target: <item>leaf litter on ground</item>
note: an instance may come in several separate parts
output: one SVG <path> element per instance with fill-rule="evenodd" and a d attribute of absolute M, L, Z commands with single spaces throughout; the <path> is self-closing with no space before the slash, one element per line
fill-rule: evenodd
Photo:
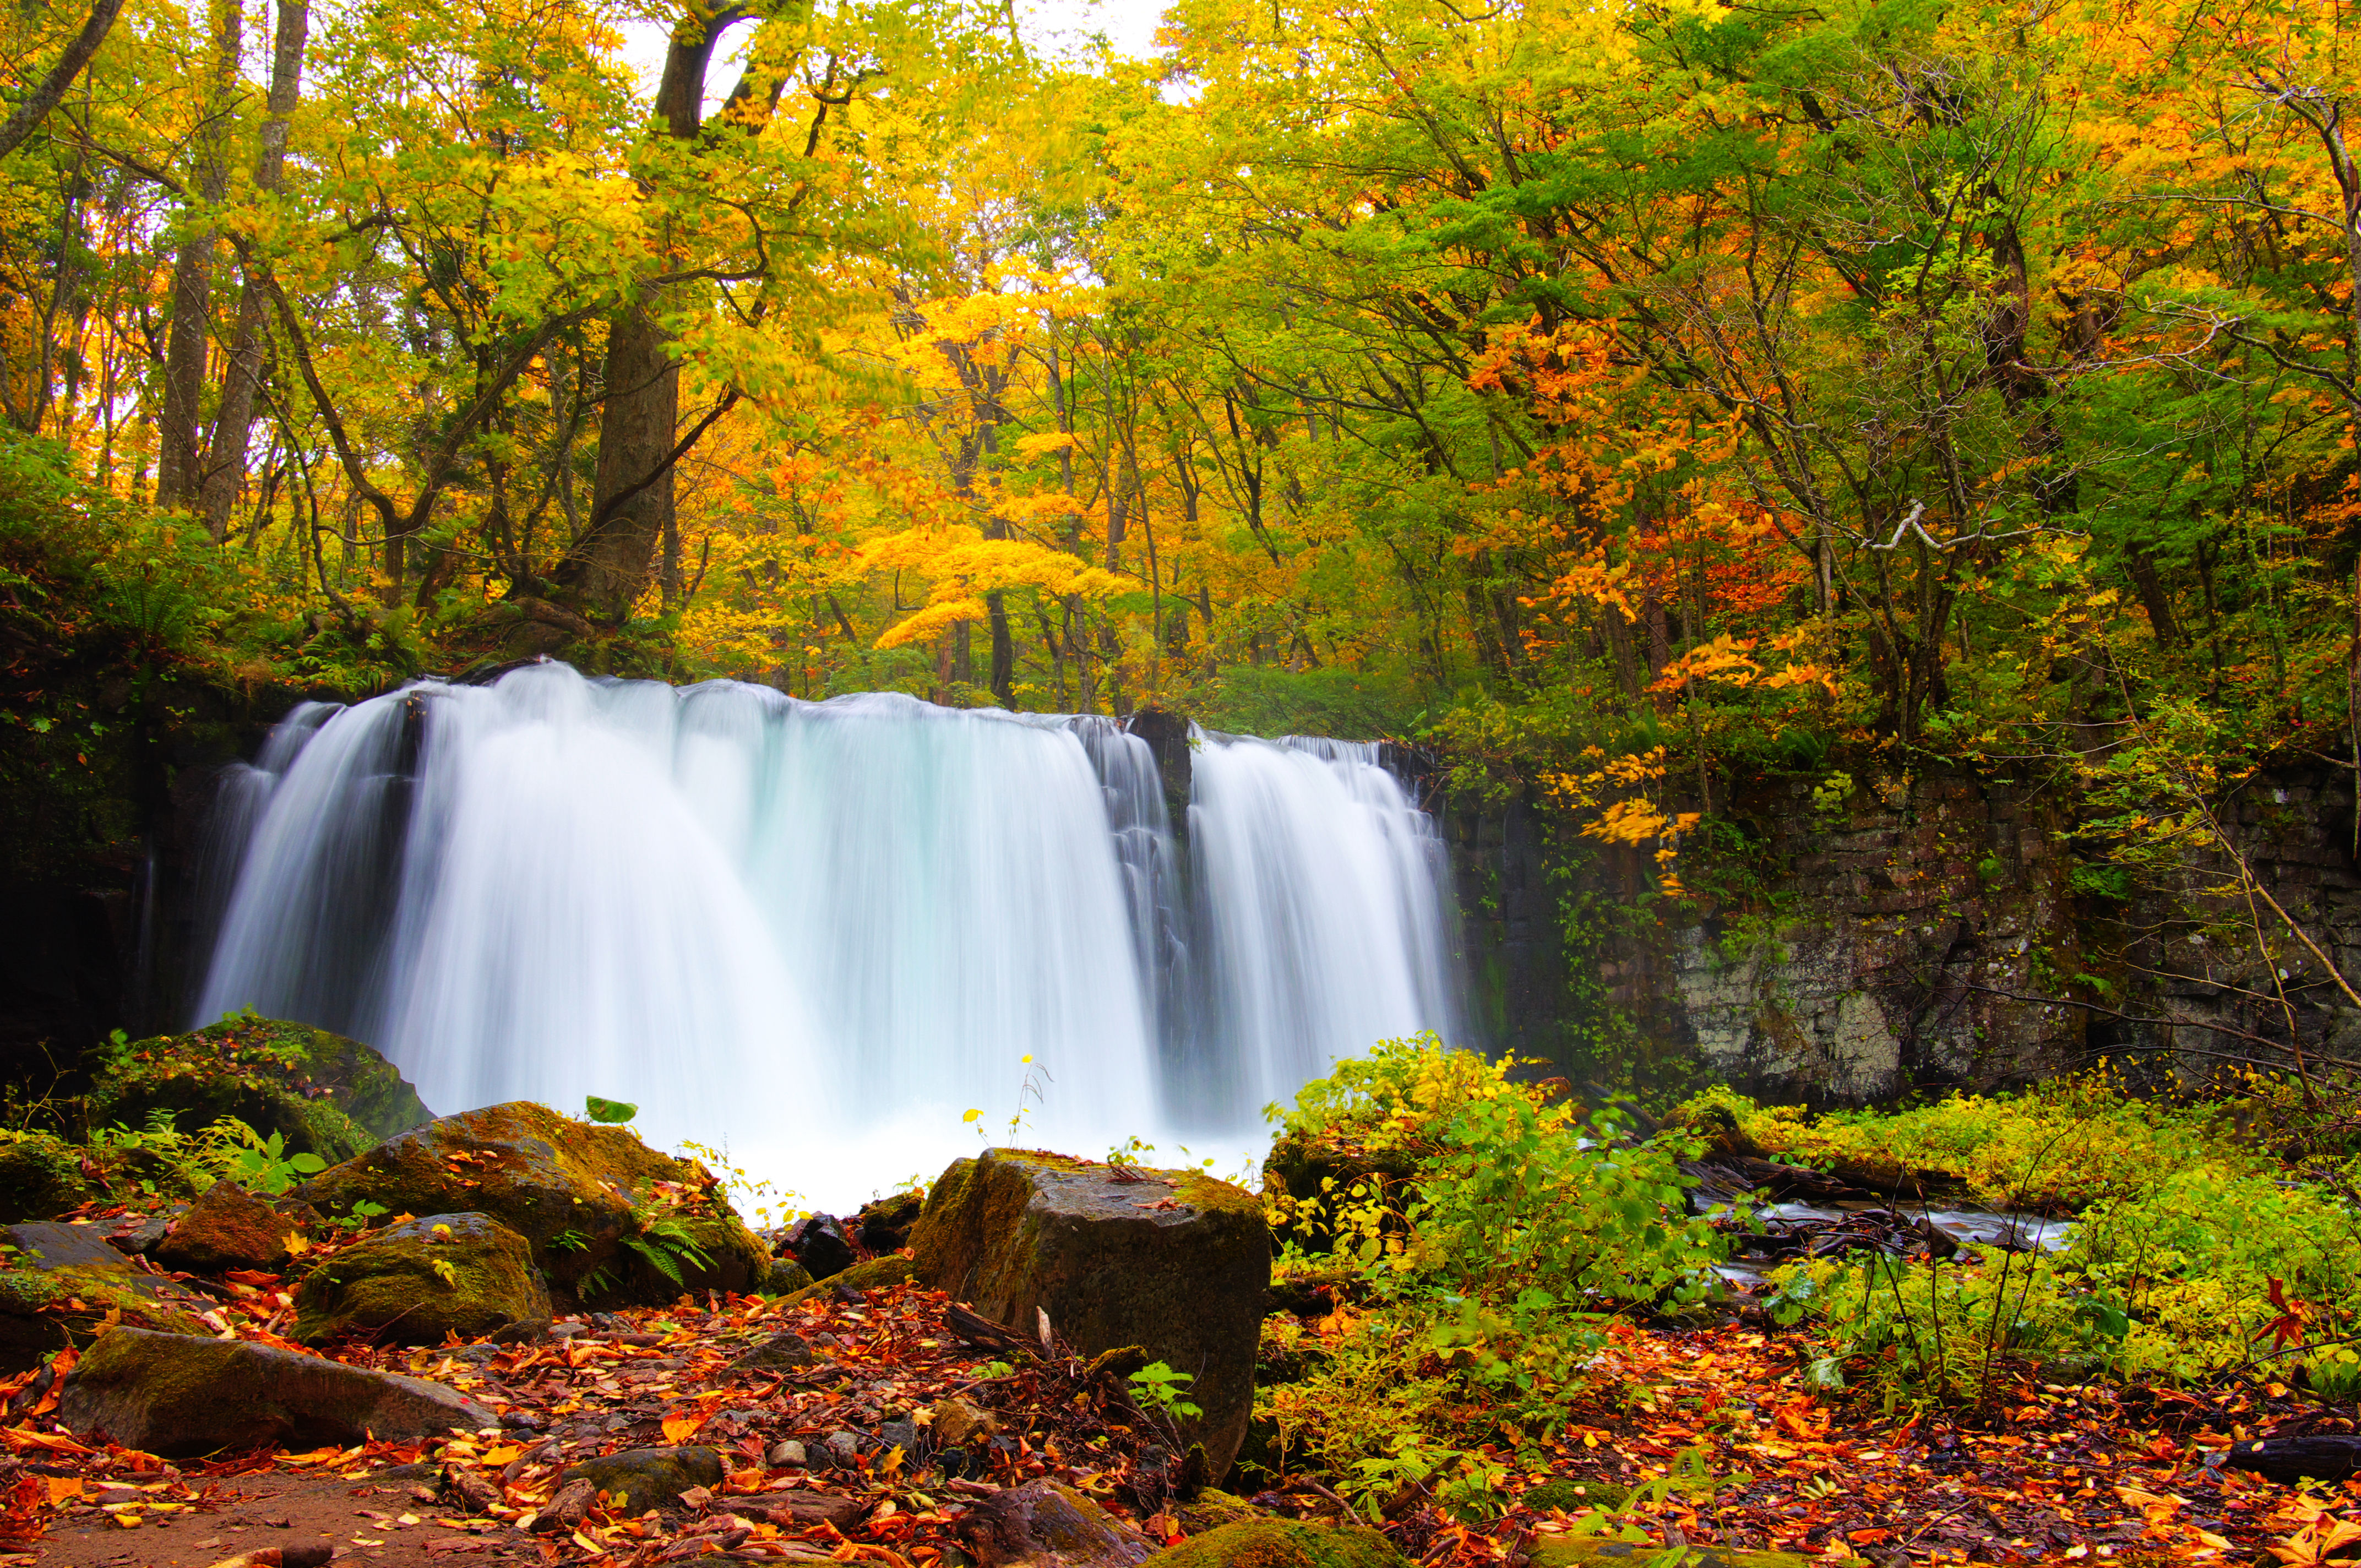
<path fill-rule="evenodd" d="M 1183 1539 L 1179 1507 L 1192 1484 L 1167 1428 L 1132 1401 L 1124 1366 L 1050 1356 L 929 1290 L 910 1284 L 861 1293 L 846 1288 L 799 1302 L 724 1296 L 566 1321 L 533 1343 L 331 1347 L 347 1365 L 432 1377 L 499 1412 L 500 1427 L 423 1442 L 231 1454 L 183 1464 L 73 1437 L 56 1421 L 57 1388 L 72 1357 L 0 1383 L 0 1563 L 151 1561 L 117 1545 L 129 1531 L 184 1533 L 223 1515 L 242 1486 L 327 1483 L 391 1502 L 346 1508 L 335 1560 L 403 1562 L 485 1554 L 547 1564 L 646 1564 L 698 1560 L 863 1563 L 913 1568 L 970 1561 L 959 1527 L 982 1493 L 1046 1478 L 1072 1486 L 1159 1544 Z M 1535 1488 L 1562 1480 L 1638 1488 L 1638 1501 L 1611 1522 L 1660 1543 L 1782 1550 L 1881 1563 L 2361 1563 L 2361 1480 L 2290 1487 L 2221 1465 L 2230 1442 L 2254 1437 L 2352 1431 L 2354 1423 L 2276 1385 L 2177 1390 L 2019 1384 L 1978 1420 L 1886 1415 L 1868 1400 L 1807 1387 L 1811 1340 L 1734 1324 L 1684 1330 L 1619 1324 L 1560 1431 L 1487 1455 L 1510 1467 L 1491 1518 L 1455 1519 L 1414 1487 L 1373 1521 L 1426 1568 L 1523 1563 L 1540 1541 L 1598 1529 L 1592 1513 L 1527 1506 Z M 631 1516 L 610 1497 L 560 1497 L 564 1468 L 603 1454 L 688 1443 L 713 1448 L 723 1464 L 720 1486 L 691 1488 L 678 1507 Z M 227 1335 L 285 1347 L 286 1281 L 253 1274 L 232 1281 L 219 1313 Z M 1252 1501 L 1275 1515 L 1337 1521 L 1348 1508 L 1319 1475 L 1281 1474 Z M 781 1372 L 732 1365 L 783 1333 L 796 1334 L 814 1359 Z M 982 1413 L 998 1432 L 948 1444 L 930 1429 L 951 1399 Z"/>

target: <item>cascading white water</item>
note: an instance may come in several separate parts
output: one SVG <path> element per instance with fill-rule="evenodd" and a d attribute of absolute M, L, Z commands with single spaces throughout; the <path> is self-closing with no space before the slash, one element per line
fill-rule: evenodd
<path fill-rule="evenodd" d="M 805 704 L 749 685 L 588 681 L 564 665 L 542 663 L 478 687 L 427 683 L 346 709 L 302 707 L 276 729 L 256 766 L 226 783 L 217 826 L 239 868 L 221 918 L 196 1021 L 246 1006 L 350 1033 L 384 1049 L 441 1112 L 523 1096 L 572 1109 L 589 1093 L 635 1102 L 652 1140 L 699 1140 L 798 1191 L 839 1202 L 976 1146 L 968 1107 L 1000 1141 L 1021 1108 L 1019 1138 L 1093 1154 L 1127 1136 L 1187 1135 L 1199 1154 L 1245 1149 L 1262 1104 L 1384 1036 L 1457 1025 L 1443 850 L 1431 825 L 1365 745 L 1197 737 L 1186 850 L 1175 838 L 1150 749 L 1111 719 L 950 711 L 888 695 Z"/>

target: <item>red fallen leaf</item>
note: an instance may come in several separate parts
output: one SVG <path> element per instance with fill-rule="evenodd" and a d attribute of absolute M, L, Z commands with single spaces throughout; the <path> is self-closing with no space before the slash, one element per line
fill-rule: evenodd
<path fill-rule="evenodd" d="M 1891 1530 L 1881 1528 L 1872 1528 L 1850 1531 L 1846 1539 L 1856 1544 L 1876 1544 L 1890 1540 L 1894 1533 Z"/>

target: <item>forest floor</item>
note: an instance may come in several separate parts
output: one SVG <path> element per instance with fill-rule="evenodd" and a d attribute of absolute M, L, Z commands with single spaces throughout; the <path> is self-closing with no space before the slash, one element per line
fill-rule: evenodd
<path fill-rule="evenodd" d="M 47 1373 L 4 1383 L 12 1460 L 0 1564 L 201 1568 L 267 1547 L 312 1546 L 355 1563 L 428 1564 L 471 1557 L 536 1563 L 826 1561 L 916 1568 L 968 1561 L 959 1521 L 980 1490 L 1047 1477 L 1078 1488 L 1159 1541 L 1179 1539 L 1167 1453 L 1114 1377 L 1068 1359 L 994 1364 L 1002 1352 L 962 1341 L 941 1294 L 906 1286 L 786 1304 L 753 1299 L 600 1317 L 571 1339 L 512 1346 L 347 1352 L 345 1360 L 446 1381 L 502 1413 L 500 1431 L 408 1445 L 238 1455 L 174 1467 L 146 1454 L 80 1445 L 56 1423 Z M 1544 1467 L 1512 1474 L 1497 1519 L 1459 1525 L 1415 1499 L 1384 1527 L 1405 1553 L 1433 1568 L 1520 1563 L 1536 1537 L 1590 1529 L 1581 1518 L 1523 1507 L 1517 1497 L 1553 1479 L 1634 1485 L 1660 1475 L 1695 1475 L 1627 1519 L 1657 1541 L 1793 1551 L 1878 1563 L 2324 1563 L 2361 1555 L 2361 1478 L 2338 1488 L 2283 1486 L 2212 1464 L 2235 1438 L 2352 1430 L 2352 1423 L 2276 1387 L 2209 1393 L 2017 1387 L 1978 1422 L 1894 1418 L 1849 1398 L 1803 1390 L 1811 1341 L 1734 1324 L 1682 1332 L 1618 1325 L 1587 1397 L 1571 1403 Z M 540 1515 L 564 1464 L 618 1450 L 694 1442 L 720 1451 L 728 1480 L 680 1513 L 621 1519 L 598 1512 L 555 1531 Z M 922 1413 L 949 1395 L 983 1407 L 1005 1440 L 956 1481 L 933 1464 Z M 831 1433 L 873 1434 L 893 1420 L 915 1421 L 921 1436 L 910 1453 L 879 1442 L 851 1465 L 775 1466 L 766 1457 L 788 1438 L 822 1459 Z M 1271 1512 L 1333 1520 L 1343 1507 L 1314 1477 L 1282 1481 L 1252 1500 Z M 786 1374 L 731 1372 L 730 1363 L 752 1345 L 792 1329 L 818 1359 Z M 262 1290 L 235 1325 L 241 1337 L 269 1341 L 276 1300 Z"/>

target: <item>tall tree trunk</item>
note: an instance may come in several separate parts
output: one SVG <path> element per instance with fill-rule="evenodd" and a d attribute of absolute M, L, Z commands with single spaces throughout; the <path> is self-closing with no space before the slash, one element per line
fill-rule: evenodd
<path fill-rule="evenodd" d="M 55 107 L 103 43 L 121 10 L 122 0 L 96 0 L 82 27 L 39 84 L 0 126 L 0 158 L 5 158 L 28 137 Z"/>
<path fill-rule="evenodd" d="M 209 299 L 217 234 L 209 214 L 181 242 L 174 262 L 160 417 L 157 502 L 159 507 L 189 506 L 198 499 L 203 476 L 203 458 L 198 446 L 197 427 L 205 374 Z M 198 200 L 209 209 L 220 203 L 226 188 L 226 143 L 231 104 L 242 48 L 243 14 L 240 0 L 209 0 L 210 77 L 196 140 L 197 164 L 193 183 Z"/>
<path fill-rule="evenodd" d="M 669 336 L 658 320 L 663 302 L 648 290 L 617 312 L 609 323 L 594 497 L 588 528 L 559 576 L 592 607 L 619 620 L 644 587 L 657 546 L 674 522 L 679 391 L 678 363 L 668 351 Z M 706 80 L 712 54 L 724 29 L 751 15 L 743 5 L 731 5 L 707 12 L 694 1 L 674 30 L 654 105 L 660 133 L 676 141 L 691 141 L 700 133 Z"/>
<path fill-rule="evenodd" d="M 263 329 L 268 307 L 261 289 L 248 277 L 241 290 L 236 326 L 211 442 L 210 464 L 203 488 L 203 509 L 209 532 L 216 543 L 225 538 L 246 470 L 254 406 L 264 358 Z M 300 101 L 302 62 L 308 29 L 308 0 L 278 0 L 266 119 L 258 134 L 254 180 L 258 191 L 274 195 L 283 188 L 285 156 L 291 117 Z"/>

